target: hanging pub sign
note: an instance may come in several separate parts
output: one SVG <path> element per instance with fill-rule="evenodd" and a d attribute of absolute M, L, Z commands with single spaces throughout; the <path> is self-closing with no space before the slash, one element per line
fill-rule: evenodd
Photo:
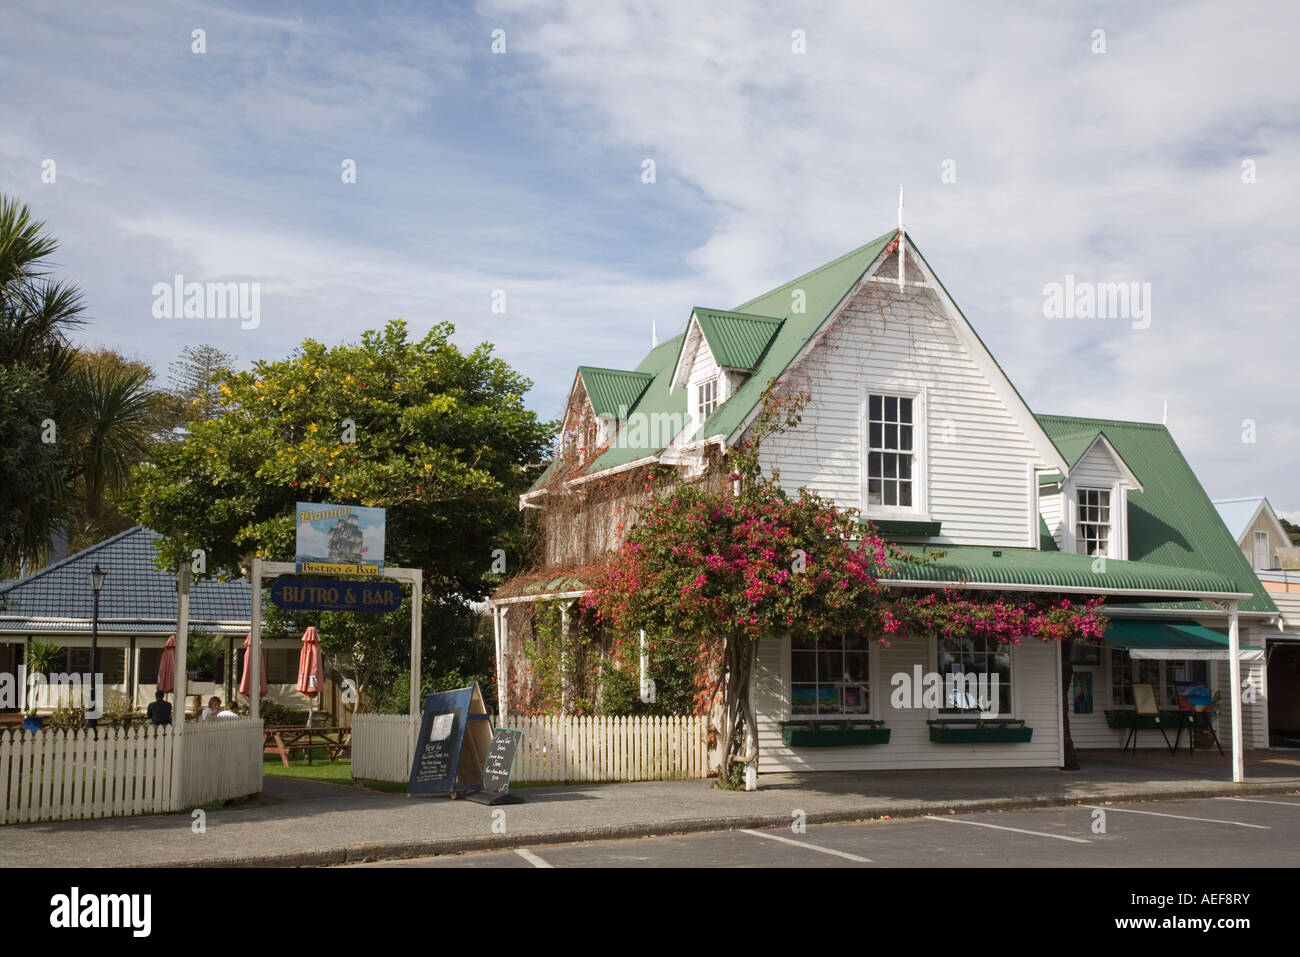
<path fill-rule="evenodd" d="M 402 602 L 402 591 L 399 583 L 386 581 L 342 581 L 334 579 L 315 579 L 283 577 L 276 579 L 271 587 L 271 600 L 277 607 L 288 610 L 318 610 L 360 612 L 390 612 L 400 609 Z"/>
<path fill-rule="evenodd" d="M 384 566 L 385 509 L 379 508 L 299 502 L 296 513 L 296 567 L 299 574 L 356 575 L 382 575 Z"/>

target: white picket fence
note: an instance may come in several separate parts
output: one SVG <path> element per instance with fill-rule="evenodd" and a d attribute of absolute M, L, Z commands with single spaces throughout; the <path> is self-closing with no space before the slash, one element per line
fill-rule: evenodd
<path fill-rule="evenodd" d="M 185 726 L 182 749 L 182 784 L 179 794 L 172 776 L 176 737 L 174 727 L 101 728 L 97 735 L 89 729 L 73 732 L 46 729 L 34 734 L 21 731 L 0 732 L 0 824 L 126 816 L 166 812 L 261 791 L 262 722 L 249 719 L 227 719 Z"/>
<path fill-rule="evenodd" d="M 498 721 L 497 726 L 523 732 L 510 777 L 517 782 L 557 781 L 634 781 L 700 778 L 708 776 L 707 719 L 703 717 L 514 716 Z M 411 717 L 403 715 L 356 714 L 352 726 L 352 777 L 359 779 L 408 781 L 411 765 Z"/>
<path fill-rule="evenodd" d="M 548 715 L 544 716 L 509 716 L 498 725 L 524 733 L 513 764 L 512 781 L 635 781 L 672 780 L 708 777 L 707 718 L 692 716 L 637 716 L 633 717 Z"/>
<path fill-rule="evenodd" d="M 262 788 L 263 750 L 263 721 L 250 718 L 219 718 L 201 722 L 187 723 L 183 734 L 182 757 L 183 771 L 176 809 L 183 809 L 260 792 Z"/>
<path fill-rule="evenodd" d="M 411 748 L 413 723 L 419 720 L 407 715 L 393 715 L 357 713 L 353 715 L 351 730 L 351 775 L 355 779 L 390 781 L 408 781 L 412 762 Z"/>

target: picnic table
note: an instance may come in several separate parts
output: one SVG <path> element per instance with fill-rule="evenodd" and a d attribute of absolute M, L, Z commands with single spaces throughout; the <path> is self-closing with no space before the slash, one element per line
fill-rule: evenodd
<path fill-rule="evenodd" d="M 274 726 L 264 727 L 264 754 L 278 754 L 285 767 L 289 767 L 288 756 L 293 751 L 306 751 L 310 755 L 311 750 L 320 748 L 329 750 L 331 763 L 342 754 L 350 755 L 351 739 L 351 728 L 340 727 Z"/>

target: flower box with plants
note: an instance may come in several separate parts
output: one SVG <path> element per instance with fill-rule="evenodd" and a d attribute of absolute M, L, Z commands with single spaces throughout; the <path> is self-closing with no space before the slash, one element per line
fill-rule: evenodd
<path fill-rule="evenodd" d="M 782 743 L 788 747 L 836 747 L 884 744 L 889 742 L 891 731 L 881 720 L 847 719 L 817 719 L 788 721 L 782 723 Z"/>
<path fill-rule="evenodd" d="M 1032 738 L 1033 729 L 1025 726 L 1024 720 L 1010 719 L 966 719 L 942 718 L 928 721 L 930 741 L 937 743 L 1028 743 Z"/>

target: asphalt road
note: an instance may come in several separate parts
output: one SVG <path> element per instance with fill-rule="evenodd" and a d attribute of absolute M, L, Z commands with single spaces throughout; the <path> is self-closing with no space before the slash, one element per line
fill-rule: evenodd
<path fill-rule="evenodd" d="M 352 866 L 449 868 L 718 867 L 810 867 L 814 868 L 897 867 L 1205 867 L 1209 861 L 1220 867 L 1293 867 L 1300 864 L 1300 795 L 1262 795 L 1257 797 L 1118 804 L 962 814 L 809 826 L 801 833 L 782 827 L 526 847 L 507 851 L 472 852 Z M 504 826 L 509 828 L 509 808 L 505 808 Z"/>

